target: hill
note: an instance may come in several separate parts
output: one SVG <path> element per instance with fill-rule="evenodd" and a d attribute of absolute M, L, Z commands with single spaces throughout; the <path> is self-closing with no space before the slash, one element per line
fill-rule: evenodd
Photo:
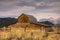
<path fill-rule="evenodd" d="M 7 26 L 8 26 L 15 23 L 17 20 L 18 19 L 12 18 L 0 18 L 0 27 Z"/>

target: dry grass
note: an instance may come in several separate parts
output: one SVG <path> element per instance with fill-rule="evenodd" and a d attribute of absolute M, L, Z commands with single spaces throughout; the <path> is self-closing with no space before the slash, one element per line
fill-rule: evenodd
<path fill-rule="evenodd" d="M 37 29 L 35 30 L 35 29 L 27 28 L 27 29 L 20 27 L 21 26 L 16 24 L 15 26 L 17 26 L 17 27 L 11 27 L 11 30 L 3 30 L 3 31 L 0 31 L 0 40 L 60 40 L 60 34 L 58 34 L 54 32 L 48 32 L 43 30 Z M 25 25 L 24 26 L 25 26 Z M 32 25 L 31 25 L 32 26 Z M 18 27 L 19 26 L 19 27 Z"/>

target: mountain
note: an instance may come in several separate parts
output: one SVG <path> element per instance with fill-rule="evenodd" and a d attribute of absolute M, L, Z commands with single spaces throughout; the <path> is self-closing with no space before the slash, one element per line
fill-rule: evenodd
<path fill-rule="evenodd" d="M 39 22 L 43 22 L 48 21 L 54 24 L 57 23 L 53 20 L 44 18 L 42 19 L 40 19 Z"/>
<path fill-rule="evenodd" d="M 52 22 L 48 21 L 42 21 L 44 22 L 40 22 L 40 23 L 48 25 L 52 25 L 50 26 L 54 25 Z"/>
<path fill-rule="evenodd" d="M 48 19 L 44 18 L 42 19 L 40 19 L 39 22 L 48 21 Z"/>
<path fill-rule="evenodd" d="M 59 23 L 60 25 L 60 18 L 59 18 L 56 20 L 58 25 Z"/>
<path fill-rule="evenodd" d="M 15 23 L 17 19 L 13 18 L 8 18 L 10 17 L 6 18 L 0 18 L 0 27 L 7 26 Z"/>

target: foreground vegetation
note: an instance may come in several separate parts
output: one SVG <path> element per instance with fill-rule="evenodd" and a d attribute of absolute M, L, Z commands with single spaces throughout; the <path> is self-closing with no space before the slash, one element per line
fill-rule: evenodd
<path fill-rule="evenodd" d="M 0 40 L 60 40 L 60 33 L 57 33 L 53 31 L 52 32 L 48 32 L 43 30 L 37 29 L 36 30 L 28 28 L 27 29 L 20 27 L 15 28 L 17 27 L 12 27 L 9 29 L 3 28 L 3 30 L 0 30 Z"/>

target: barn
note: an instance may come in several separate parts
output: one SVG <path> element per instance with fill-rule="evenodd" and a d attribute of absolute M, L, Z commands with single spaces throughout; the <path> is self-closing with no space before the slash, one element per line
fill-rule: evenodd
<path fill-rule="evenodd" d="M 51 26 L 42 23 L 38 23 L 36 18 L 33 16 L 32 15 L 22 14 L 18 17 L 18 19 L 17 19 L 17 23 L 21 23 L 21 25 L 20 25 L 21 27 L 25 27 L 26 28 L 27 27 L 35 29 L 34 28 L 42 29 L 42 30 L 48 30 L 47 28 Z M 26 22 L 27 24 L 25 24 Z M 30 23 L 29 25 L 28 23 Z M 22 26 L 21 25 L 22 25 Z"/>
<path fill-rule="evenodd" d="M 37 23 L 37 21 L 35 17 L 31 15 L 23 14 L 22 14 L 18 17 L 17 22 L 18 23 Z"/>

